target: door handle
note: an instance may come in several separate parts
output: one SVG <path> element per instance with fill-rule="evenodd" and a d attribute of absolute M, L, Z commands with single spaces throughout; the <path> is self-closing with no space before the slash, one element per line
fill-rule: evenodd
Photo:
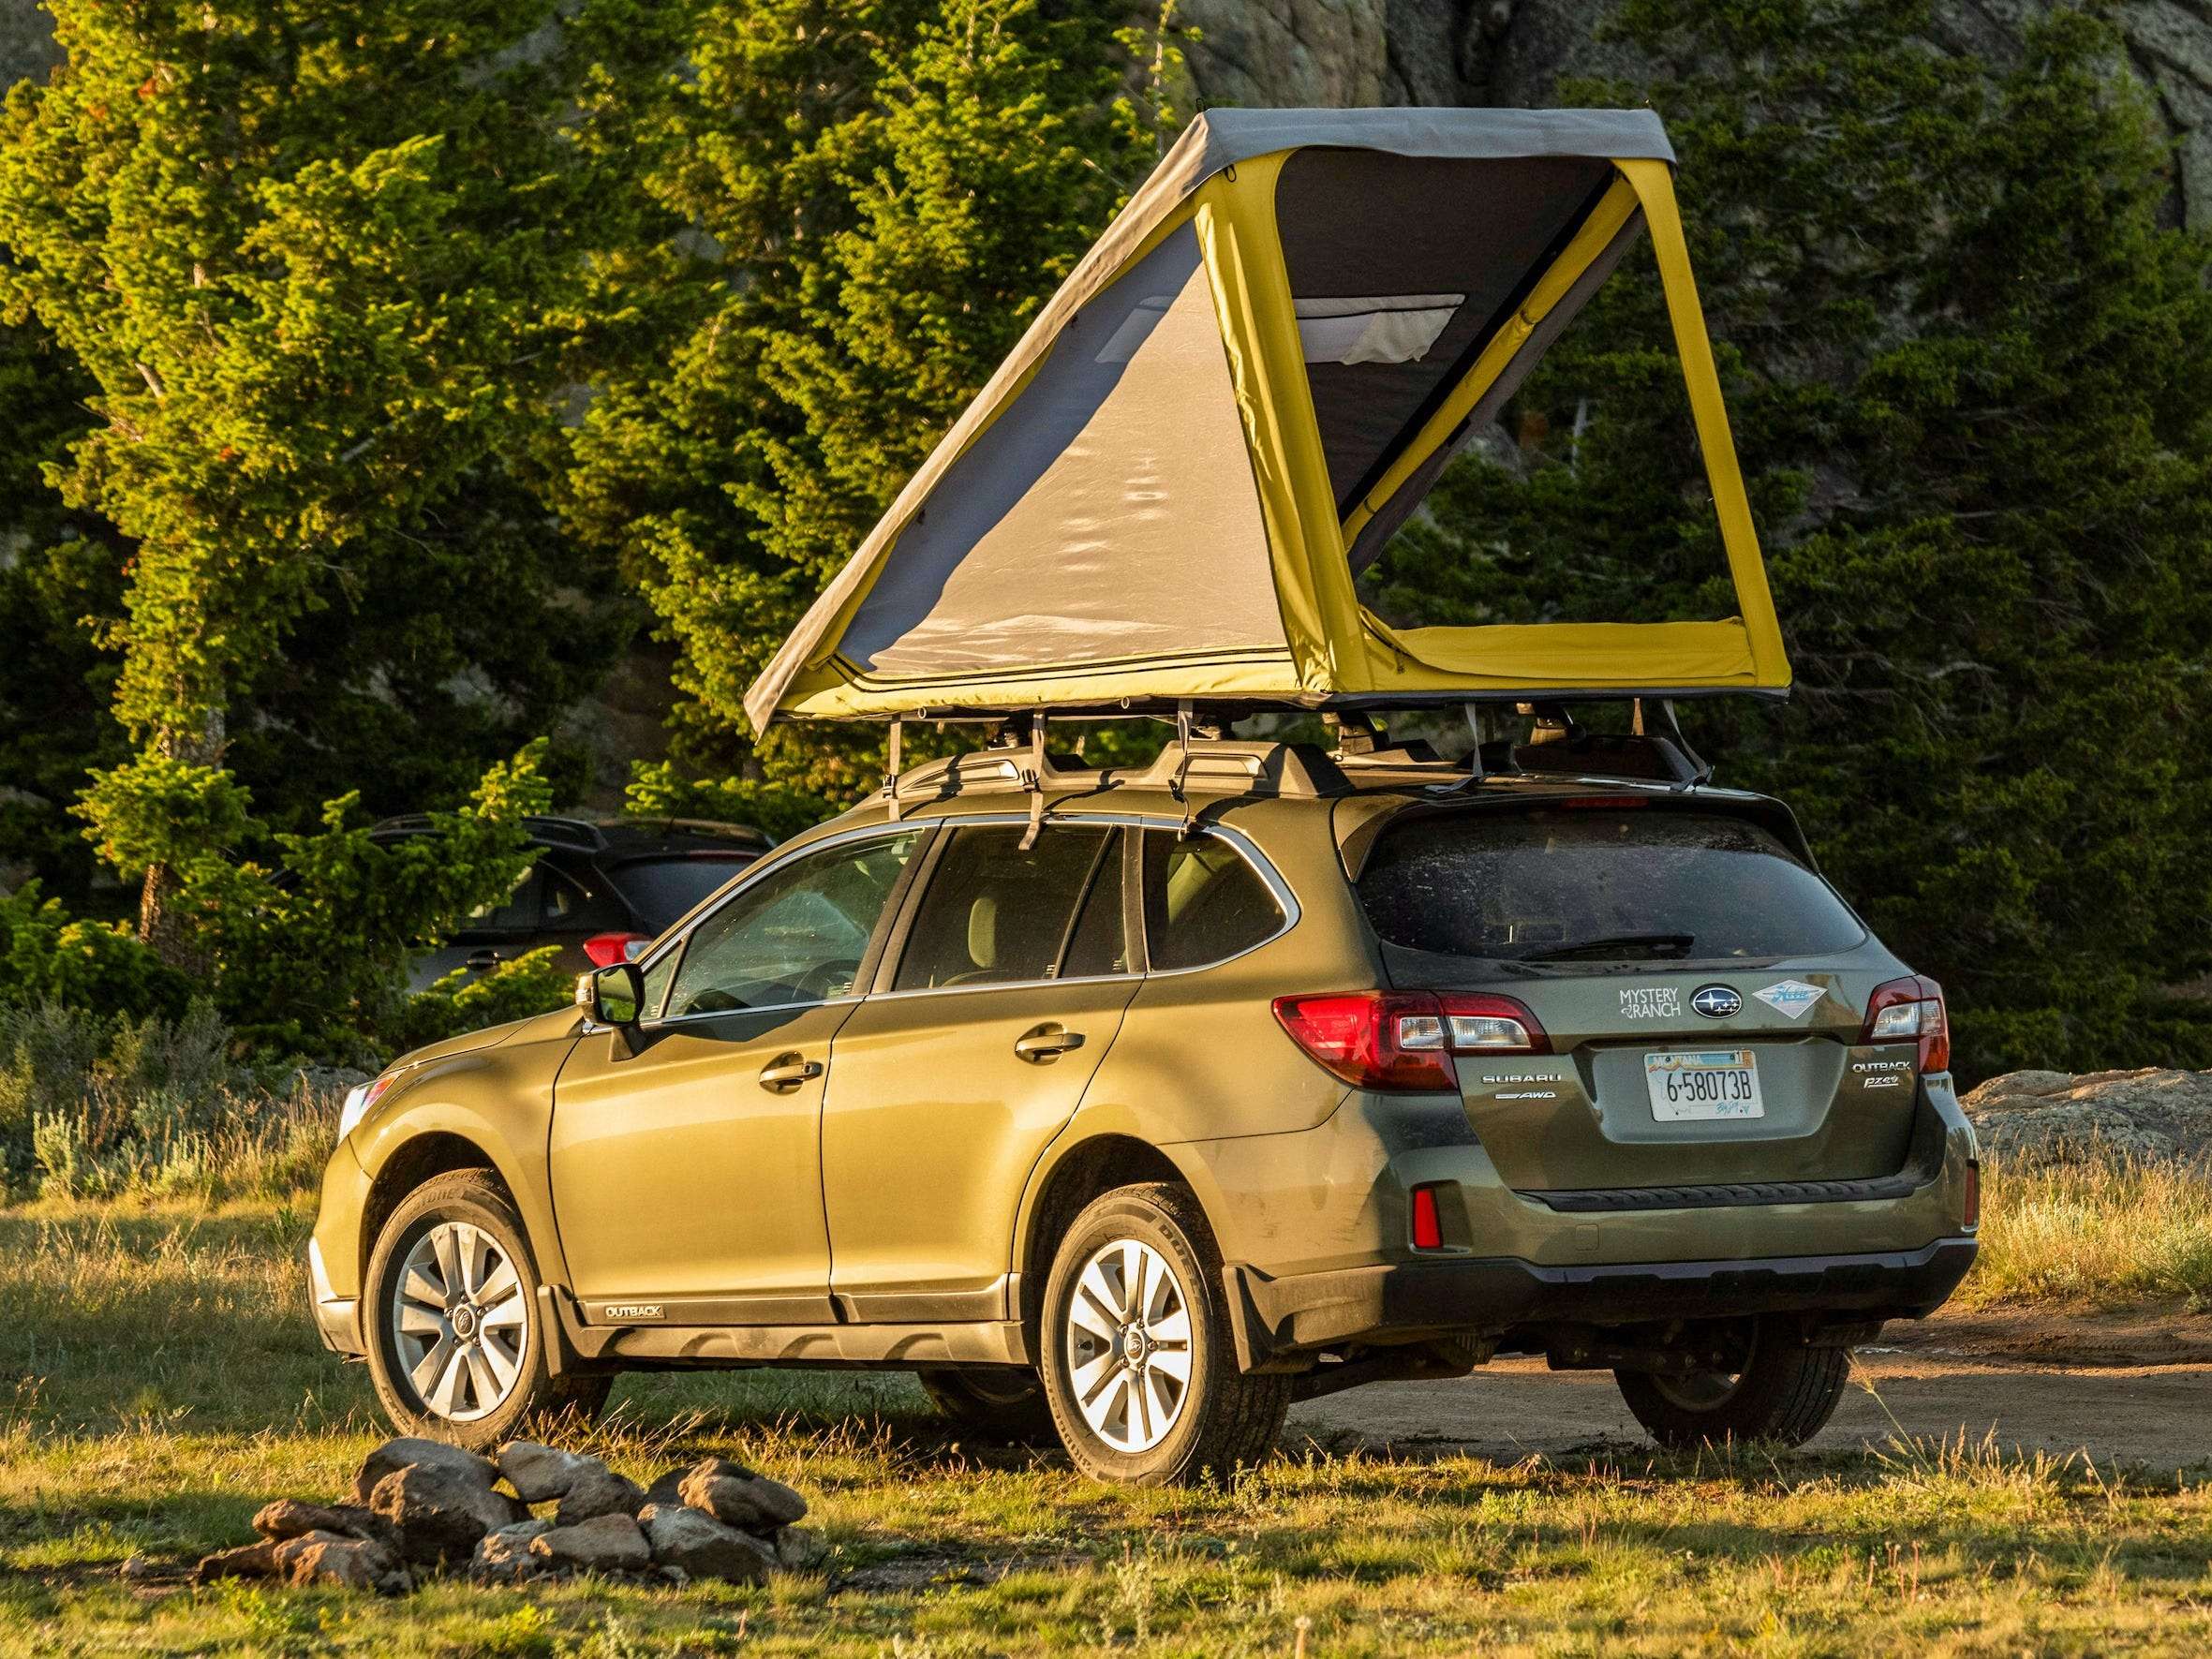
<path fill-rule="evenodd" d="M 1032 1029 L 1017 1040 L 1013 1047 L 1017 1057 L 1033 1063 L 1049 1063 L 1061 1054 L 1079 1048 L 1086 1041 L 1083 1033 L 1067 1030 L 1055 1025 L 1045 1025 Z"/>
<path fill-rule="evenodd" d="M 489 970 L 497 966 L 502 958 L 495 948 L 485 947 L 473 951 L 467 956 L 463 965 L 468 970 L 479 972 Z"/>
<path fill-rule="evenodd" d="M 778 1057 L 763 1069 L 758 1079 L 762 1087 L 772 1091 L 787 1092 L 822 1074 L 824 1068 L 821 1062 L 804 1059 L 794 1052 Z"/>

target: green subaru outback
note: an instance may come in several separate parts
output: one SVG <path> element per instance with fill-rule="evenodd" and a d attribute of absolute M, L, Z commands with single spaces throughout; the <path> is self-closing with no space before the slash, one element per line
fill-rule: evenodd
<path fill-rule="evenodd" d="M 993 748 L 913 769 L 868 804 L 778 849 L 677 924 L 641 958 L 586 977 L 577 1007 L 419 1050 L 349 1098 L 309 1254 L 316 1320 L 332 1349 L 367 1358 L 382 1403 L 402 1430 L 487 1445 L 538 1411 L 596 1407 L 619 1370 L 778 1366 L 908 1369 L 953 1417 L 1010 1431 L 1056 1429 L 1078 1469 L 1106 1479 L 1168 1481 L 1264 1457 L 1291 1402 L 1376 1380 L 1459 1375 L 1502 1353 L 1613 1371 L 1632 1413 L 1662 1443 L 1811 1437 L 1837 1404 L 1852 1344 L 1943 1302 L 1976 1252 L 1976 1142 L 1952 1096 L 1942 993 L 1887 951 L 1822 878 L 1785 806 L 1693 780 L 1663 740 L 1644 778 L 1444 765 L 1415 748 L 1362 753 L 1221 740 L 1173 748 L 1145 770 L 1073 770 Z"/>

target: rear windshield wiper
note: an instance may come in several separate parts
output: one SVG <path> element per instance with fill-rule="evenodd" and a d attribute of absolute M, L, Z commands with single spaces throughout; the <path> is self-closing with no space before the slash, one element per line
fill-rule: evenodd
<path fill-rule="evenodd" d="M 1655 955 L 1685 956 L 1695 943 L 1695 936 L 1682 933 L 1640 932 L 1606 936 L 1520 954 L 1517 959 L 1528 962 L 1542 962 L 1584 955 L 1636 950 L 1645 951 Z"/>

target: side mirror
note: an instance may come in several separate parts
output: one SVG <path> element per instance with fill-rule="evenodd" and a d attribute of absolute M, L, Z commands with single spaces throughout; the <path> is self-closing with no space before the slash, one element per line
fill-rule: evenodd
<path fill-rule="evenodd" d="M 643 974 L 635 963 L 622 962 L 580 975 L 576 984 L 575 1002 L 595 1023 L 618 1028 L 635 1026 L 643 1015 L 645 991 Z"/>

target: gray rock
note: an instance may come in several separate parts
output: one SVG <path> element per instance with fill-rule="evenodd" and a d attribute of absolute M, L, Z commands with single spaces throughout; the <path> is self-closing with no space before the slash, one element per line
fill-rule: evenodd
<path fill-rule="evenodd" d="M 200 1560 L 191 1576 L 196 1584 L 204 1584 L 222 1579 L 274 1577 L 278 1571 L 275 1554 L 277 1545 L 274 1540 L 262 1539 L 252 1544 L 213 1552 Z"/>
<path fill-rule="evenodd" d="M 2212 1074 L 2150 1067 L 2143 1070 L 2074 1074 L 2027 1070 L 1991 1078 L 1960 1101 L 1986 1150 L 2015 1163 L 2031 1164 L 2101 1154 L 2160 1163 L 2212 1163 Z"/>
<path fill-rule="evenodd" d="M 668 1470 L 656 1478 L 645 1490 L 644 1506 L 676 1506 L 682 1503 L 680 1489 L 681 1484 L 690 1472 L 689 1467 Z"/>
<path fill-rule="evenodd" d="M 605 1473 L 605 1465 L 597 1458 L 520 1440 L 507 1443 L 497 1451 L 497 1468 L 526 1503 L 558 1500 L 567 1494 L 575 1481 L 590 1472 Z"/>
<path fill-rule="evenodd" d="M 402 1437 L 388 1442 L 370 1452 L 355 1476 L 353 1501 L 360 1504 L 367 1504 L 378 1483 L 389 1474 L 408 1466 L 443 1468 L 468 1477 L 488 1490 L 499 1471 L 487 1459 L 458 1447 L 424 1438 Z"/>
<path fill-rule="evenodd" d="M 652 1505 L 640 1518 L 655 1563 L 681 1569 L 688 1578 L 716 1578 L 738 1584 L 763 1583 L 778 1558 L 772 1547 L 720 1521 L 701 1509 L 686 1506 Z"/>
<path fill-rule="evenodd" d="M 767 1532 L 801 1519 L 809 1510 L 805 1499 L 793 1489 L 728 1459 L 707 1459 L 692 1468 L 678 1486 L 684 1503 L 704 1510 L 728 1525 L 753 1532 Z"/>
<path fill-rule="evenodd" d="M 552 1530 L 552 1522 L 534 1518 L 487 1533 L 479 1543 L 470 1565 L 471 1578 L 482 1583 L 518 1583 L 547 1575 L 551 1564 L 530 1552 L 529 1543 Z"/>
<path fill-rule="evenodd" d="M 160 1563 L 140 1552 L 135 1551 L 120 1565 L 119 1576 L 126 1581 L 137 1582 L 159 1578 L 166 1576 L 166 1570 Z"/>
<path fill-rule="evenodd" d="M 253 1529 L 264 1538 L 281 1541 L 319 1532 L 374 1541 L 395 1551 L 401 1543 L 397 1530 L 387 1520 L 364 1505 L 324 1505 L 289 1498 L 276 1500 L 264 1506 L 252 1518 Z"/>
<path fill-rule="evenodd" d="M 529 1540 L 528 1551 L 560 1570 L 609 1573 L 639 1573 L 652 1565 L 651 1551 L 638 1521 L 629 1515 L 604 1514 L 573 1526 L 555 1528 Z"/>
<path fill-rule="evenodd" d="M 412 1586 L 409 1575 L 393 1551 L 376 1540 L 315 1530 L 275 1544 L 273 1552 L 277 1570 L 294 1586 L 319 1586 L 368 1591 L 388 1595 L 403 1593 Z"/>
<path fill-rule="evenodd" d="M 580 1474 L 561 1499 L 556 1516 L 556 1524 L 565 1528 L 606 1514 L 636 1518 L 645 1502 L 645 1491 L 633 1481 L 606 1468 L 594 1458 L 593 1468 Z"/>
<path fill-rule="evenodd" d="M 820 1570 L 828 1560 L 830 1552 L 826 1539 L 818 1529 L 802 1526 L 786 1526 L 777 1535 L 775 1548 L 779 1563 L 786 1569 L 796 1572 L 810 1572 Z"/>
<path fill-rule="evenodd" d="M 412 1464 L 382 1476 L 372 1490 L 369 1507 L 400 1531 L 403 1555 L 409 1563 L 425 1565 L 470 1560 L 484 1533 L 529 1518 L 522 1503 L 480 1483 L 471 1472 L 446 1466 Z"/>

